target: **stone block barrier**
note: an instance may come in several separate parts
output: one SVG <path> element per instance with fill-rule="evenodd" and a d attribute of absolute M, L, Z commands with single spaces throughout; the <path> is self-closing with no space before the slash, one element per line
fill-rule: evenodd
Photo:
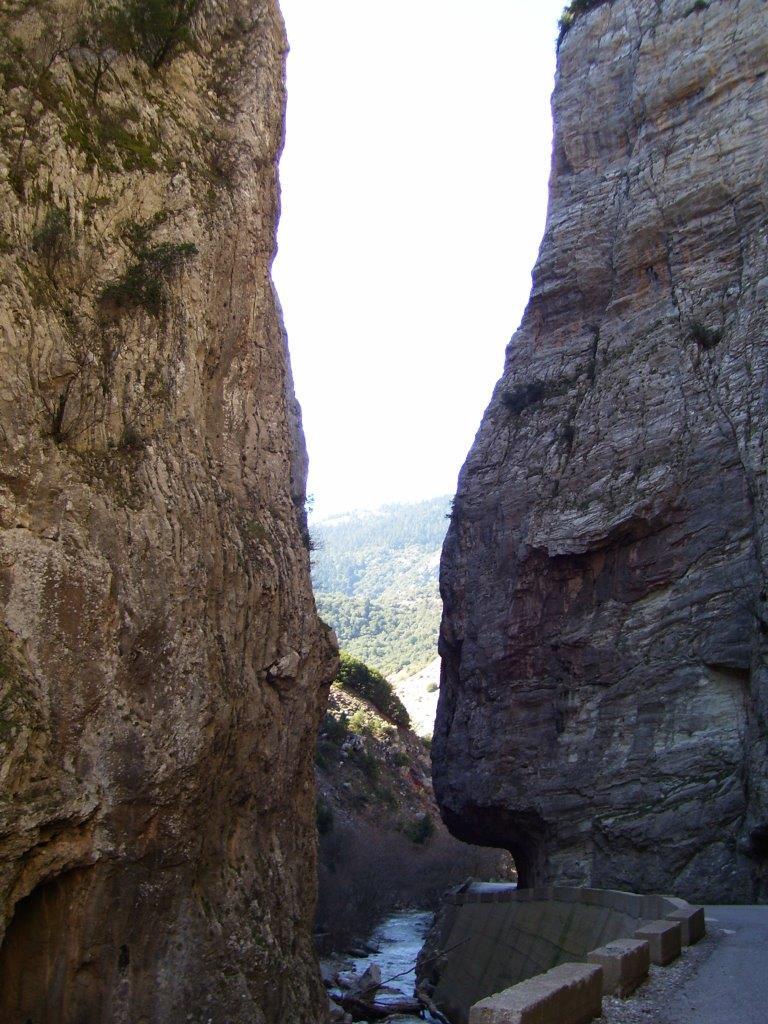
<path fill-rule="evenodd" d="M 565 963 L 477 1003 L 470 1009 L 469 1024 L 559 1024 L 585 1024 L 602 1014 L 603 969 L 598 965 Z"/>
<path fill-rule="evenodd" d="M 657 920 L 644 925 L 635 931 L 635 938 L 647 941 L 650 947 L 650 955 L 652 963 L 661 966 L 667 965 L 680 955 L 682 944 L 682 929 L 679 921 Z"/>
<path fill-rule="evenodd" d="M 471 1007 L 485 1006 L 485 1001 L 538 977 L 549 977 L 553 968 L 581 963 L 602 967 L 605 991 L 627 996 L 648 973 L 648 961 L 664 966 L 680 954 L 681 946 L 698 941 L 705 933 L 704 910 L 673 897 L 563 886 L 518 890 L 509 883 L 475 883 L 449 896 L 424 947 L 431 963 L 419 978 L 419 984 L 426 984 L 436 1007 L 455 1024 L 469 1024 Z M 507 1017 L 473 1017 L 478 1021 L 507 1022 Z M 544 1016 L 538 1024 L 562 1024 L 559 1018 Z"/>
<path fill-rule="evenodd" d="M 682 944 L 686 946 L 694 944 L 704 937 L 706 931 L 704 907 L 689 906 L 677 909 L 666 915 L 666 920 L 677 921 L 681 924 Z"/>
<path fill-rule="evenodd" d="M 650 964 L 650 947 L 648 941 L 637 939 L 619 939 L 593 950 L 587 954 L 587 961 L 603 967 L 603 994 L 625 997 L 631 994 L 648 975 Z"/>

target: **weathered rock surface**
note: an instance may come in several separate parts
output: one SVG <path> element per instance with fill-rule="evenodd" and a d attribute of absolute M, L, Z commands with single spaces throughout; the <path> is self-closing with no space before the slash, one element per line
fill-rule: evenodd
<path fill-rule="evenodd" d="M 442 562 L 442 679 L 433 757 L 436 793 L 449 826 L 463 839 L 506 846 L 515 855 L 524 883 L 569 882 L 673 893 L 703 902 L 768 898 L 768 724 L 765 435 L 768 346 L 768 7 L 760 0 L 693 4 L 688 0 L 614 0 L 578 18 L 562 43 L 554 99 L 555 137 L 548 220 L 526 315 L 507 352 L 505 369 L 463 470 Z"/>
<path fill-rule="evenodd" d="M 109 21 L 105 4 L 63 0 L 2 5 L 0 32 L 0 724 L 2 788 L 0 808 L 0 1019 L 9 1023 L 315 1022 L 324 1018 L 326 999 L 311 949 L 315 854 L 312 758 L 316 729 L 336 660 L 332 638 L 316 617 L 310 584 L 304 509 L 305 454 L 280 315 L 270 276 L 278 203 L 276 166 L 283 136 L 285 32 L 275 0 L 204 0 L 171 40 L 129 21 Z M 123 13 L 147 8 L 125 1 Z"/>

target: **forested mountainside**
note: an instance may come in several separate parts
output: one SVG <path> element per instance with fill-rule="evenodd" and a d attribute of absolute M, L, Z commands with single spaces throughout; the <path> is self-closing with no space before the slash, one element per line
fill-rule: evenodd
<path fill-rule="evenodd" d="M 311 530 L 315 547 L 312 573 L 319 613 L 336 631 L 342 647 L 387 675 L 415 673 L 435 657 L 441 609 L 437 581 L 440 549 L 446 532 L 450 499 L 444 496 L 416 503 L 387 505 L 377 511 L 355 512 L 314 523 Z"/>

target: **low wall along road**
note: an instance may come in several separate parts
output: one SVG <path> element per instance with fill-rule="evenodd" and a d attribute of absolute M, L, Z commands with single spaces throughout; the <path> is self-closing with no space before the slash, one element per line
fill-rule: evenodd
<path fill-rule="evenodd" d="M 537 978 L 564 964 L 590 964 L 600 968 L 602 991 L 626 995 L 648 974 L 648 962 L 665 963 L 677 956 L 681 945 L 696 941 L 704 935 L 704 911 L 672 897 L 640 895 L 616 891 L 560 887 L 519 891 L 512 885 L 476 884 L 464 891 L 450 896 L 425 946 L 420 982 L 430 987 L 432 1002 L 456 1024 L 495 1020 L 491 996 L 504 994 L 506 1007 L 504 1020 L 510 1020 L 508 1005 L 546 997 L 553 1006 L 553 1021 L 564 1024 L 568 1016 L 558 989 L 557 975 Z M 522 994 L 504 991 L 534 978 Z M 444 951 L 443 955 L 427 964 L 426 959 Z M 570 990 L 581 989 L 571 979 Z M 470 1016 L 471 1006 L 483 1002 Z M 583 972 L 592 978 L 594 970 Z"/>

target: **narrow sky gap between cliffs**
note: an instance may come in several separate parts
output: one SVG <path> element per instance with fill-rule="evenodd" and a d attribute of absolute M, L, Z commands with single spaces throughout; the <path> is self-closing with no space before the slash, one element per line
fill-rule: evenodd
<path fill-rule="evenodd" d="M 287 133 L 281 171 L 283 202 L 275 276 L 283 307 L 310 454 L 310 490 L 318 515 L 453 492 L 458 472 L 502 367 L 504 348 L 521 317 L 544 224 L 551 145 L 551 95 L 560 0 L 482 0 L 468 8 L 457 0 L 394 0 L 386 5 L 339 0 L 320 5 L 300 0 L 282 0 L 289 40 Z"/>

